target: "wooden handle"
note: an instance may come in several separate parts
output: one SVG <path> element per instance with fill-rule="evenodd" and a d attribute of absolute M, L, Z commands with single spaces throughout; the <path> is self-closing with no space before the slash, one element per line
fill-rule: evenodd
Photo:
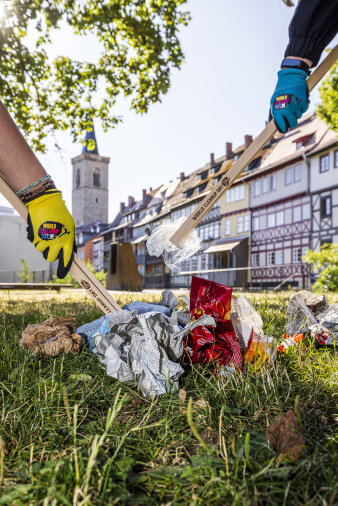
<path fill-rule="evenodd" d="M 120 307 L 107 291 L 95 277 L 93 273 L 89 270 L 85 263 L 74 253 L 73 260 L 70 271 L 73 276 L 80 284 L 103 312 L 107 314 L 120 310 Z M 27 222 L 28 209 L 19 198 L 16 194 L 9 186 L 7 182 L 0 173 L 0 191 L 12 206 L 25 221 Z"/>
<path fill-rule="evenodd" d="M 271 137 L 275 134 L 277 129 L 273 118 L 261 133 L 260 133 L 243 153 L 237 161 L 233 163 L 230 169 L 223 175 L 221 180 L 215 185 L 200 203 L 198 207 L 191 214 L 172 236 L 170 240 L 174 245 L 179 246 L 184 240 L 201 221 L 211 208 L 230 187 L 235 180 L 244 170 L 257 154 L 267 143 Z M 309 91 L 313 89 L 336 62 L 338 58 L 338 44 L 328 55 L 323 61 L 307 79 L 307 83 Z"/>

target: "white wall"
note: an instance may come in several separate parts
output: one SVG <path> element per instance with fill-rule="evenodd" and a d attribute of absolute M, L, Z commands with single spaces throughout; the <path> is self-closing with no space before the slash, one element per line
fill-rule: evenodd
<path fill-rule="evenodd" d="M 333 186 L 338 185 L 338 168 L 334 168 L 334 151 L 338 149 L 338 146 L 329 150 L 324 151 L 317 155 L 311 157 L 311 175 L 310 188 L 311 192 L 315 192 L 322 189 L 329 188 Z M 329 170 L 326 172 L 320 173 L 320 158 L 329 153 Z"/>
<path fill-rule="evenodd" d="M 49 270 L 49 264 L 30 242 L 27 238 L 26 224 L 20 216 L 12 215 L 0 215 L 0 270 L 17 271 L 21 271 L 22 269 L 21 258 L 25 258 L 29 263 L 32 270 L 37 270 L 44 269 Z"/>
<path fill-rule="evenodd" d="M 250 207 L 252 208 L 271 203 L 277 200 L 289 198 L 291 196 L 306 191 L 308 183 L 307 184 L 308 174 L 306 162 L 302 161 L 290 165 L 290 166 L 277 170 L 272 173 L 276 174 L 276 190 L 265 193 L 262 193 L 262 180 L 267 174 L 262 173 L 261 177 L 250 180 Z M 285 186 L 285 172 L 289 167 L 293 167 L 296 165 L 301 165 L 301 180 Z M 259 196 L 255 197 L 254 192 L 254 185 L 256 180 L 260 180 L 261 191 Z"/>

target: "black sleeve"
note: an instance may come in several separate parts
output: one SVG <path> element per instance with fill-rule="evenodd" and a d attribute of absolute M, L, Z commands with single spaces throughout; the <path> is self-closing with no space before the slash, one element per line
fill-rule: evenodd
<path fill-rule="evenodd" d="M 290 56 L 296 56 L 309 59 L 313 61 L 313 66 L 317 65 L 322 52 L 334 37 L 338 29 L 338 0 L 300 0 L 290 24 L 289 29 L 289 43 L 285 51 L 285 57 Z"/>

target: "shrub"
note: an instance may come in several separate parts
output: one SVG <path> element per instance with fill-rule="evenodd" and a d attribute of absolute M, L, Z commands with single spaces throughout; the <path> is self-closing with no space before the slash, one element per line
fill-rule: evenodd
<path fill-rule="evenodd" d="M 33 273 L 28 262 L 25 258 L 21 258 L 22 270 L 18 275 L 18 278 L 24 283 L 29 283 L 33 281 Z"/>
<path fill-rule="evenodd" d="M 53 277 L 50 283 L 63 284 L 70 284 L 77 288 L 81 286 L 71 274 L 70 271 L 63 279 L 59 279 L 56 275 L 56 273 L 54 273 Z M 89 261 L 87 261 L 86 264 L 89 269 L 103 286 L 105 286 L 106 280 L 106 274 L 104 270 L 98 271 L 97 270 L 95 266 Z"/>
<path fill-rule="evenodd" d="M 319 251 L 308 250 L 304 258 L 304 260 L 313 266 L 313 270 L 319 274 L 313 288 L 315 290 L 320 290 L 324 289 L 336 292 L 338 291 L 338 243 L 334 243 L 332 244 L 326 244 L 322 245 Z"/>

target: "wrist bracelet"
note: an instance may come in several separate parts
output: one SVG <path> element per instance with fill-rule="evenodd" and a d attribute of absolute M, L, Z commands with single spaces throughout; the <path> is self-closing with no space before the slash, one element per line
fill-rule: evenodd
<path fill-rule="evenodd" d="M 50 175 L 47 174 L 35 182 L 28 185 L 16 192 L 17 196 L 21 199 L 21 201 L 25 204 L 36 198 L 40 196 L 48 190 L 57 188 L 56 187 Z"/>

